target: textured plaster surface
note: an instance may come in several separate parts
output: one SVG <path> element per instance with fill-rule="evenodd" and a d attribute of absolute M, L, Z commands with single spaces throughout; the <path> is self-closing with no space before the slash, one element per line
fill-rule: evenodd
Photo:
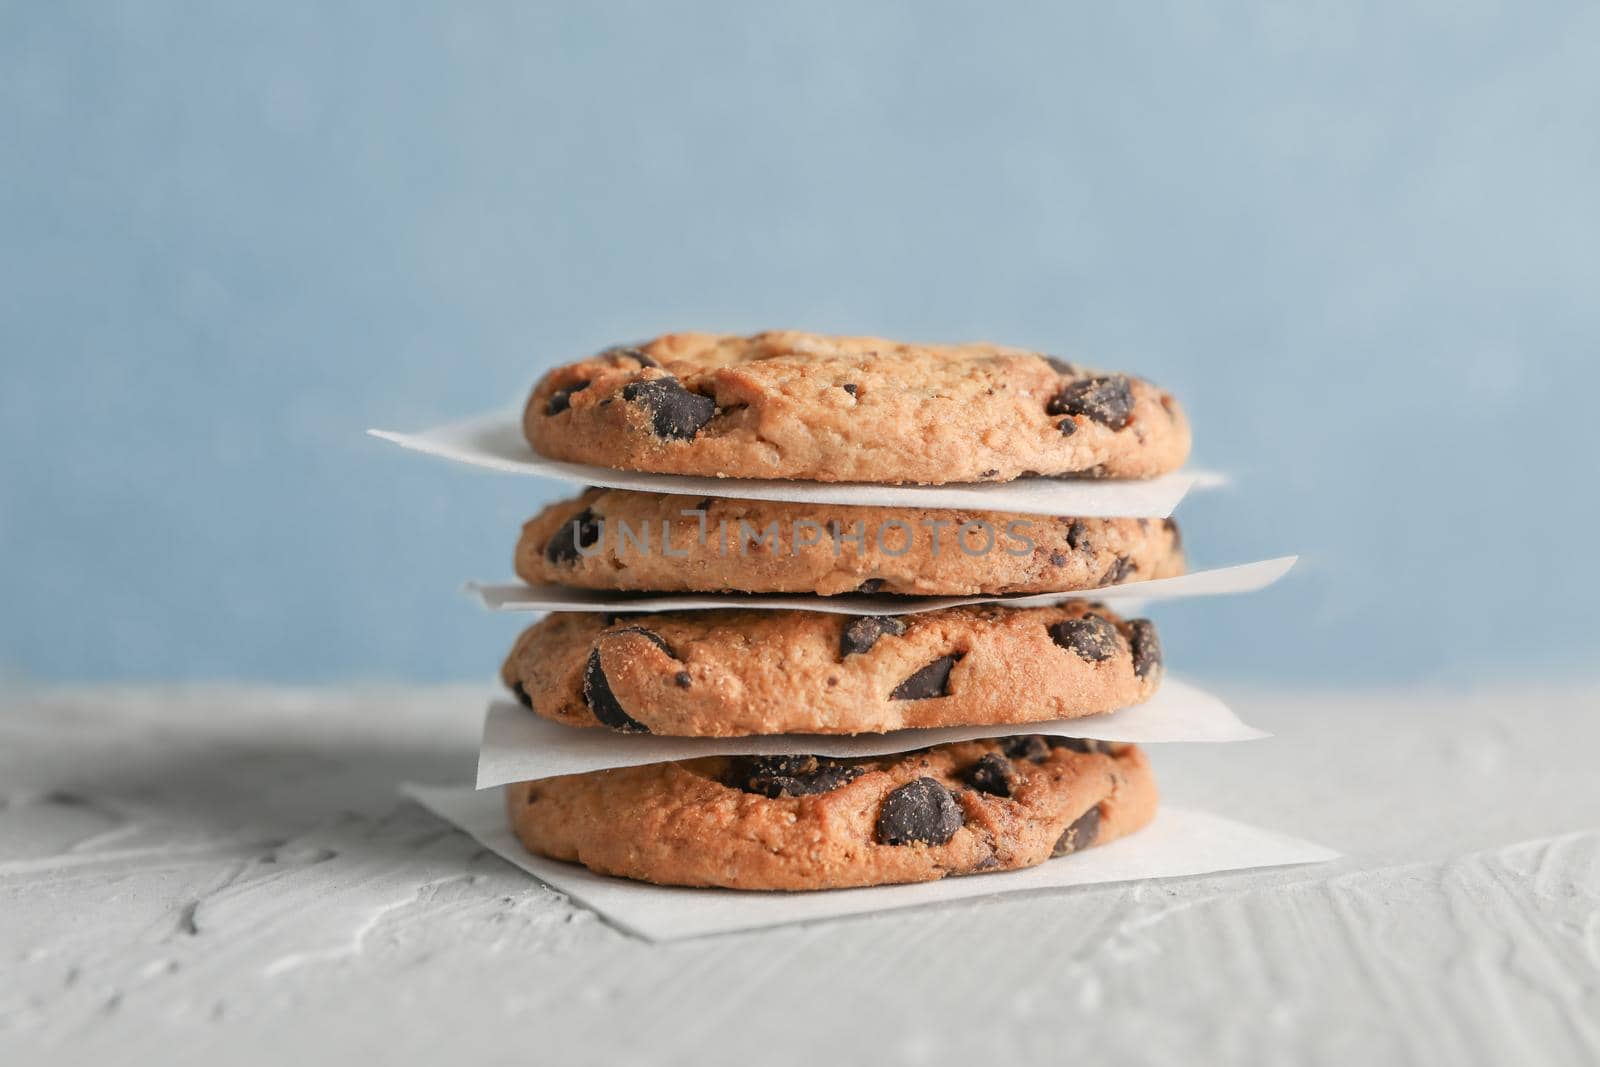
<path fill-rule="evenodd" d="M 457 782 L 471 779 L 482 694 L 477 688 L 266 690 L 223 688 L 12 690 L 0 697 L 0 1063 L 326 1063 L 380 1055 L 387 1066 L 405 1063 L 958 1063 L 1085 1059 L 1100 1063 L 1593 1063 L 1600 1054 L 1600 774 L 1594 770 L 1600 688 L 1483 692 L 1231 693 L 1239 712 L 1280 736 L 1231 746 L 1163 745 L 1153 753 L 1168 798 L 1318 840 L 1348 854 L 1332 865 L 1000 898 L 663 945 L 637 941 L 498 860 L 394 793 L 398 781 Z"/>

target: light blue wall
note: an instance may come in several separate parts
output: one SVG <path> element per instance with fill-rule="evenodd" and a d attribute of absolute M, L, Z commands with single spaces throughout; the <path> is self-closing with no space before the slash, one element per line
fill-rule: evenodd
<path fill-rule="evenodd" d="M 513 400 L 551 362 L 669 328 L 795 327 L 923 338 L 992 338 L 1147 373 L 1183 396 L 1198 428 L 1198 459 L 1238 474 L 1238 491 L 1192 501 L 1180 514 L 1202 562 L 1302 550 L 1304 569 L 1269 595 L 1170 607 L 1160 613 L 1173 660 L 1195 674 L 1346 682 L 1590 669 L 1598 641 L 1595 491 L 1566 493 L 1594 476 L 1600 391 L 1600 6 L 1443 1 L 1431 4 L 505 4 L 0 4 L 0 552 L 4 672 L 47 678 L 429 679 L 488 676 L 516 628 L 457 595 L 463 578 L 505 576 L 517 523 L 558 488 L 411 457 L 360 435 L 368 424 L 410 428 Z"/>

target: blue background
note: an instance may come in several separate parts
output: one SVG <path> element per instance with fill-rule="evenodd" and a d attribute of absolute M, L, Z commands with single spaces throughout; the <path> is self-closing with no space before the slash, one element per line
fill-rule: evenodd
<path fill-rule="evenodd" d="M 361 435 L 367 425 L 409 429 L 514 401 L 549 364 L 670 328 L 801 328 L 930 339 L 990 338 L 1147 374 L 1178 392 L 1197 426 L 1197 460 L 1236 473 L 1238 489 L 1188 501 L 1179 516 L 1201 563 L 1302 550 L 1306 562 L 1287 584 L 1260 596 L 1161 608 L 1170 658 L 1192 674 L 1350 684 L 1592 669 L 1597 642 L 1594 474 L 1600 375 L 1600 6 L 1447 1 L 1425 5 L 577 4 L 573 5 L 0 3 L 0 561 L 4 582 L 2 669 L 14 678 L 481 679 L 494 669 L 518 624 L 481 613 L 456 592 L 466 577 L 504 578 L 518 523 L 561 487 L 419 459 Z"/>

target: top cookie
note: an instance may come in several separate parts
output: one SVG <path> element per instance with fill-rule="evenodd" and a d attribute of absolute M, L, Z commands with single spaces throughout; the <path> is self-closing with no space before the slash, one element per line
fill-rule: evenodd
<path fill-rule="evenodd" d="M 668 334 L 640 346 L 615 348 L 551 371 L 537 385 L 524 412 L 523 431 L 535 451 L 552 458 L 648 472 L 726 477 L 934 484 L 1010 480 L 1029 474 L 1145 479 L 1179 468 L 1189 452 L 1190 432 L 1182 410 L 1170 394 L 1139 378 L 1094 372 L 1046 355 L 985 343 L 934 345 L 779 331 L 746 337 L 692 333 Z"/>

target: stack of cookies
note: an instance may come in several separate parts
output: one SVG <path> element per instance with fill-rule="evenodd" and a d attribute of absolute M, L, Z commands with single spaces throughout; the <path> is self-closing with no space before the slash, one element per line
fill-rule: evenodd
<path fill-rule="evenodd" d="M 516 783 L 506 793 L 514 833 L 533 852 L 609 874 L 663 884 L 791 891 L 910 882 L 1028 867 L 1138 831 L 1155 816 L 1156 786 L 1137 746 L 1017 730 L 1035 724 L 1102 714 L 1148 700 L 1162 682 L 1162 655 L 1154 626 L 1078 597 L 1038 608 L 988 603 L 919 611 L 913 598 L 1074 592 L 1183 573 L 1181 541 L 1172 521 L 828 504 L 593 488 L 547 508 L 524 526 L 514 560 L 524 581 L 632 593 L 727 593 L 728 606 L 702 610 L 609 614 L 562 611 L 522 632 L 502 669 L 503 682 L 530 712 L 576 729 L 611 730 L 619 747 L 641 733 L 689 738 L 750 738 L 753 754 L 771 734 L 842 735 L 940 727 L 995 727 L 995 737 L 864 758 L 782 755 L 710 756 Z M 1172 396 L 1142 379 L 1087 370 L 1050 356 L 988 344 L 927 345 L 783 332 L 744 337 L 677 333 L 559 367 L 537 384 L 524 412 L 523 433 L 542 456 L 617 470 L 725 478 L 924 485 L 1008 481 L 1022 477 L 1148 478 L 1177 469 L 1189 453 L 1189 426 Z M 736 594 L 803 594 L 820 598 L 864 593 L 905 597 L 906 614 L 866 614 L 742 607 Z"/>

